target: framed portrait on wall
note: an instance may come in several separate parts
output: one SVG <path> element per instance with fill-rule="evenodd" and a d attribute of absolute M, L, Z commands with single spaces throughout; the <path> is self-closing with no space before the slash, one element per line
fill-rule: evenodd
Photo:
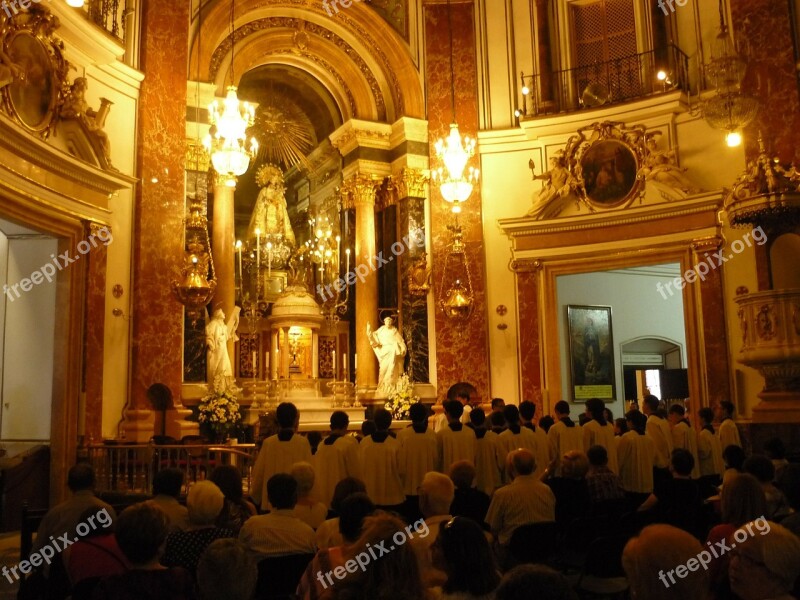
<path fill-rule="evenodd" d="M 614 350 L 612 332 L 612 311 L 610 306 L 589 306 L 567 305 L 567 324 L 569 344 L 569 358 L 571 374 L 571 395 L 574 402 L 582 402 L 590 398 L 599 398 L 605 400 L 616 400 Z"/>

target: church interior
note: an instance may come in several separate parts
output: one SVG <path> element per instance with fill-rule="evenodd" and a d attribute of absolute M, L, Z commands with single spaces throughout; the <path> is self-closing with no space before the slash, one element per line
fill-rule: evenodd
<path fill-rule="evenodd" d="M 45 507 L 66 497 L 68 467 L 124 444 L 172 443 L 207 432 L 202 416 L 209 399 L 231 398 L 239 405 L 232 447 L 252 448 L 279 402 L 293 402 L 300 411 L 300 432 L 325 431 L 332 409 L 345 410 L 354 429 L 389 401 L 403 421 L 409 397 L 442 412 L 441 404 L 466 388 L 472 405 L 535 403 L 537 421 L 565 399 L 577 420 L 589 398 L 601 398 L 616 418 L 649 394 L 682 407 L 699 432 L 699 410 L 732 401 L 734 420 L 748 453 L 777 436 L 795 459 L 800 452 L 800 11 L 794 0 L 38 0 L 0 2 L 0 284 L 0 415 L 5 511 L 19 510 L 10 481 L 38 476 L 22 486 Z"/>

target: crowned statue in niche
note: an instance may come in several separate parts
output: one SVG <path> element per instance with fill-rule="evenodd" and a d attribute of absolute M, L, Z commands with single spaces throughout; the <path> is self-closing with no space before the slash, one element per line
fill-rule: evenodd
<path fill-rule="evenodd" d="M 678 167 L 675 163 L 675 150 L 669 150 L 663 151 L 658 148 L 658 138 L 662 134 L 659 132 L 653 132 L 646 135 L 646 152 L 644 165 L 639 172 L 639 177 L 648 181 L 654 181 L 676 190 L 683 196 L 697 193 L 702 191 L 690 181 L 684 173 L 688 169 Z"/>
<path fill-rule="evenodd" d="M 248 239 L 256 239 L 256 229 L 258 229 L 262 239 L 273 244 L 282 241 L 285 245 L 294 247 L 296 242 L 288 213 L 286 200 L 284 195 L 285 189 L 283 174 L 279 168 L 271 164 L 267 164 L 259 168 L 256 174 L 255 180 L 260 189 L 248 228 Z"/>
<path fill-rule="evenodd" d="M 229 390 L 236 390 L 234 377 L 230 358 L 228 352 L 228 341 L 237 341 L 236 331 L 239 321 L 240 307 L 236 306 L 230 318 L 226 323 L 224 311 L 220 309 L 216 309 L 206 325 L 205 329 L 207 348 L 207 382 L 219 393 Z"/>
<path fill-rule="evenodd" d="M 550 169 L 537 176 L 534 171 L 535 167 L 532 159 L 528 162 L 534 180 L 543 180 L 544 182 L 538 194 L 533 201 L 533 205 L 525 216 L 543 219 L 552 217 L 558 214 L 563 207 L 564 201 L 573 195 L 577 185 L 577 181 L 567 168 L 564 160 L 563 153 L 559 152 L 550 158 Z"/>
<path fill-rule="evenodd" d="M 384 317 L 384 325 L 373 331 L 368 321 L 366 331 L 368 338 L 379 363 L 378 385 L 376 391 L 376 396 L 388 396 L 393 393 L 403 372 L 404 359 L 407 352 L 407 348 L 402 336 L 396 326 L 393 317 Z"/>

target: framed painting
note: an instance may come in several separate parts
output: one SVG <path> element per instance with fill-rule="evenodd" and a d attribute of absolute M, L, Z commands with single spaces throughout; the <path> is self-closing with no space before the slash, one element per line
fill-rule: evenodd
<path fill-rule="evenodd" d="M 571 395 L 574 402 L 582 402 L 590 398 L 599 398 L 605 400 L 616 400 L 614 349 L 612 331 L 612 311 L 610 306 L 589 306 L 567 305 L 567 324 L 569 344 L 569 358 L 571 373 Z"/>
<path fill-rule="evenodd" d="M 614 206 L 627 200 L 631 194 L 636 191 L 637 183 L 638 163 L 634 153 L 628 145 L 612 138 L 593 143 L 582 156 L 581 167 L 586 194 L 590 201 L 597 204 L 609 206 Z"/>

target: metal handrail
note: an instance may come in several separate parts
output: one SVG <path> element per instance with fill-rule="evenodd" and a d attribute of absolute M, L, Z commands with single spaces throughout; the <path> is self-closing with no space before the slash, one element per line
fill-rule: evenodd
<path fill-rule="evenodd" d="M 676 45 L 670 44 L 661 48 L 590 65 L 555 71 L 547 74 L 521 74 L 521 92 L 522 98 L 520 118 L 533 117 L 549 114 L 576 111 L 587 108 L 624 102 L 651 95 L 676 90 L 689 91 L 689 77 L 688 56 Z M 584 96 L 595 97 L 596 101 L 586 103 Z M 665 79 L 659 79 L 660 71 L 664 73 Z"/>
<path fill-rule="evenodd" d="M 125 24 L 126 2 L 122 0 L 89 0 L 83 8 L 91 21 L 111 35 L 121 41 L 125 39 Z"/>

